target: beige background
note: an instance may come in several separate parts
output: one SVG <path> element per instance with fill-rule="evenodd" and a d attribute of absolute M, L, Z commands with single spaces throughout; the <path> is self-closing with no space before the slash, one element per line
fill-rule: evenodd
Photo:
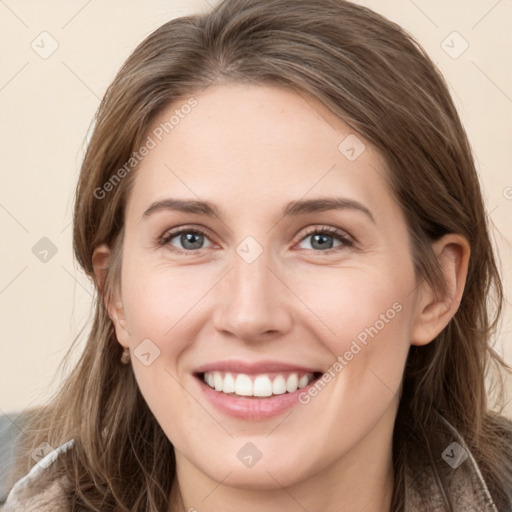
<path fill-rule="evenodd" d="M 0 413 L 6 413 L 39 403 L 59 382 L 58 366 L 66 351 L 87 321 L 92 301 L 92 287 L 73 263 L 71 238 L 71 218 L 74 188 L 88 128 L 101 97 L 123 61 L 140 41 L 162 23 L 174 17 L 210 8 L 206 1 L 183 0 L 109 1 L 89 0 L 0 0 L 0 40 L 2 60 L 0 71 L 0 109 L 2 122 L 0 128 L 0 227 L 2 236 L 0 264 L 0 312 L 1 338 L 0 377 Z M 470 138 L 481 175 L 489 215 L 496 227 L 495 238 L 501 255 L 505 292 L 510 299 L 512 287 L 512 174 L 510 169 L 512 122 L 512 2 L 508 0 L 434 0 L 398 0 L 386 1 L 367 0 L 358 2 L 379 12 L 406 28 L 426 49 L 445 76 Z M 496 348 L 512 364 L 512 309 L 509 301 Z M 58 252 L 43 263 L 31 251 L 42 237 L 50 239 Z M 51 56 L 44 55 L 54 44 L 59 46 Z M 509 379 L 508 400 L 512 398 L 512 383 Z M 512 418 L 512 400 L 505 411 Z M 84 332 L 78 341 L 78 350 L 85 337 Z M 467 43 L 466 51 L 454 59 Z"/>

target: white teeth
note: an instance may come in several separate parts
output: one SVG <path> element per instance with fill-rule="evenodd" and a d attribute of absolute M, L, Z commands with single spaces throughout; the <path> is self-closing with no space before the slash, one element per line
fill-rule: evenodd
<path fill-rule="evenodd" d="M 235 392 L 235 380 L 232 374 L 231 373 L 227 373 L 224 378 L 223 386 L 223 390 L 221 390 L 225 393 L 231 393 Z"/>
<path fill-rule="evenodd" d="M 261 375 L 255 378 L 253 385 L 253 395 L 263 397 L 272 396 L 272 384 L 268 376 Z"/>
<path fill-rule="evenodd" d="M 228 393 L 233 393 L 240 396 L 245 396 L 266 397 L 283 394 L 287 392 L 291 393 L 308 385 L 313 379 L 313 373 L 304 374 L 299 378 L 298 373 L 292 373 L 287 376 L 280 374 L 274 376 L 273 378 L 264 374 L 255 376 L 254 381 L 248 374 L 234 374 L 215 371 L 205 373 L 203 379 L 208 386 L 219 392 Z"/>
<path fill-rule="evenodd" d="M 274 379 L 274 380 L 272 384 L 272 393 L 275 394 L 282 394 L 286 393 L 286 382 L 283 376 L 279 375 Z"/>
<path fill-rule="evenodd" d="M 222 391 L 223 389 L 223 379 L 220 373 L 215 372 L 214 375 L 214 386 L 216 391 Z"/>
<path fill-rule="evenodd" d="M 300 389 L 308 385 L 309 380 L 307 376 L 308 375 L 305 375 L 301 377 L 298 382 L 298 388 Z"/>
<path fill-rule="evenodd" d="M 238 374 L 235 383 L 235 394 L 243 396 L 253 396 L 253 385 L 251 380 L 249 376 L 244 374 Z M 214 374 L 218 373 L 219 376 L 221 374 L 215 371 Z"/>
<path fill-rule="evenodd" d="M 294 373 L 291 373 L 287 379 L 286 388 L 288 392 L 294 392 L 298 387 L 298 375 Z"/>

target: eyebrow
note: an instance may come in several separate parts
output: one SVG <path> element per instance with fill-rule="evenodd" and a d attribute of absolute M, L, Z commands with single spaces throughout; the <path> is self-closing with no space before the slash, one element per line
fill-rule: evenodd
<path fill-rule="evenodd" d="M 314 199 L 293 201 L 286 205 L 282 212 L 282 217 L 287 217 L 325 211 L 338 210 L 352 210 L 362 212 L 376 225 L 375 218 L 369 209 L 359 202 L 348 198 L 324 197 Z M 143 214 L 143 219 L 159 211 L 176 211 L 213 217 L 217 217 L 222 220 L 222 215 L 219 209 L 213 204 L 207 201 L 191 200 L 184 200 L 171 198 L 153 202 Z"/>

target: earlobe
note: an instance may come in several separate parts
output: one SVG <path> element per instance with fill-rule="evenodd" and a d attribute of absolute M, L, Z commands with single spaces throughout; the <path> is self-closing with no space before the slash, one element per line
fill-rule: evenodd
<path fill-rule="evenodd" d="M 447 234 L 433 244 L 433 249 L 436 255 L 443 274 L 445 289 L 434 290 L 427 282 L 422 283 L 419 294 L 411 337 L 411 344 L 421 346 L 429 343 L 446 327 L 457 311 L 461 301 L 466 282 L 470 253 L 469 243 L 465 237 L 457 234 Z"/>

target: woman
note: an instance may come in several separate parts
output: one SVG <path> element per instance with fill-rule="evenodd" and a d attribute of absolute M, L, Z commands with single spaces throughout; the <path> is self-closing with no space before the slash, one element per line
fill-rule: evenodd
<path fill-rule="evenodd" d="M 341 0 L 226 0 L 207 14 L 171 20 L 149 36 L 127 60 L 102 100 L 77 187 L 74 221 L 74 249 L 79 262 L 99 290 L 93 326 L 81 359 L 55 399 L 33 417 L 25 430 L 29 440 L 5 510 L 198 511 L 227 510 L 506 511 L 512 504 L 512 432 L 510 420 L 488 409 L 484 376 L 491 368 L 510 370 L 490 344 L 502 307 L 502 288 L 490 240 L 480 188 L 468 141 L 442 77 L 419 45 L 399 27 L 367 9 Z M 42 444 L 51 451 L 20 480 L 34 462 L 27 455 Z"/>

